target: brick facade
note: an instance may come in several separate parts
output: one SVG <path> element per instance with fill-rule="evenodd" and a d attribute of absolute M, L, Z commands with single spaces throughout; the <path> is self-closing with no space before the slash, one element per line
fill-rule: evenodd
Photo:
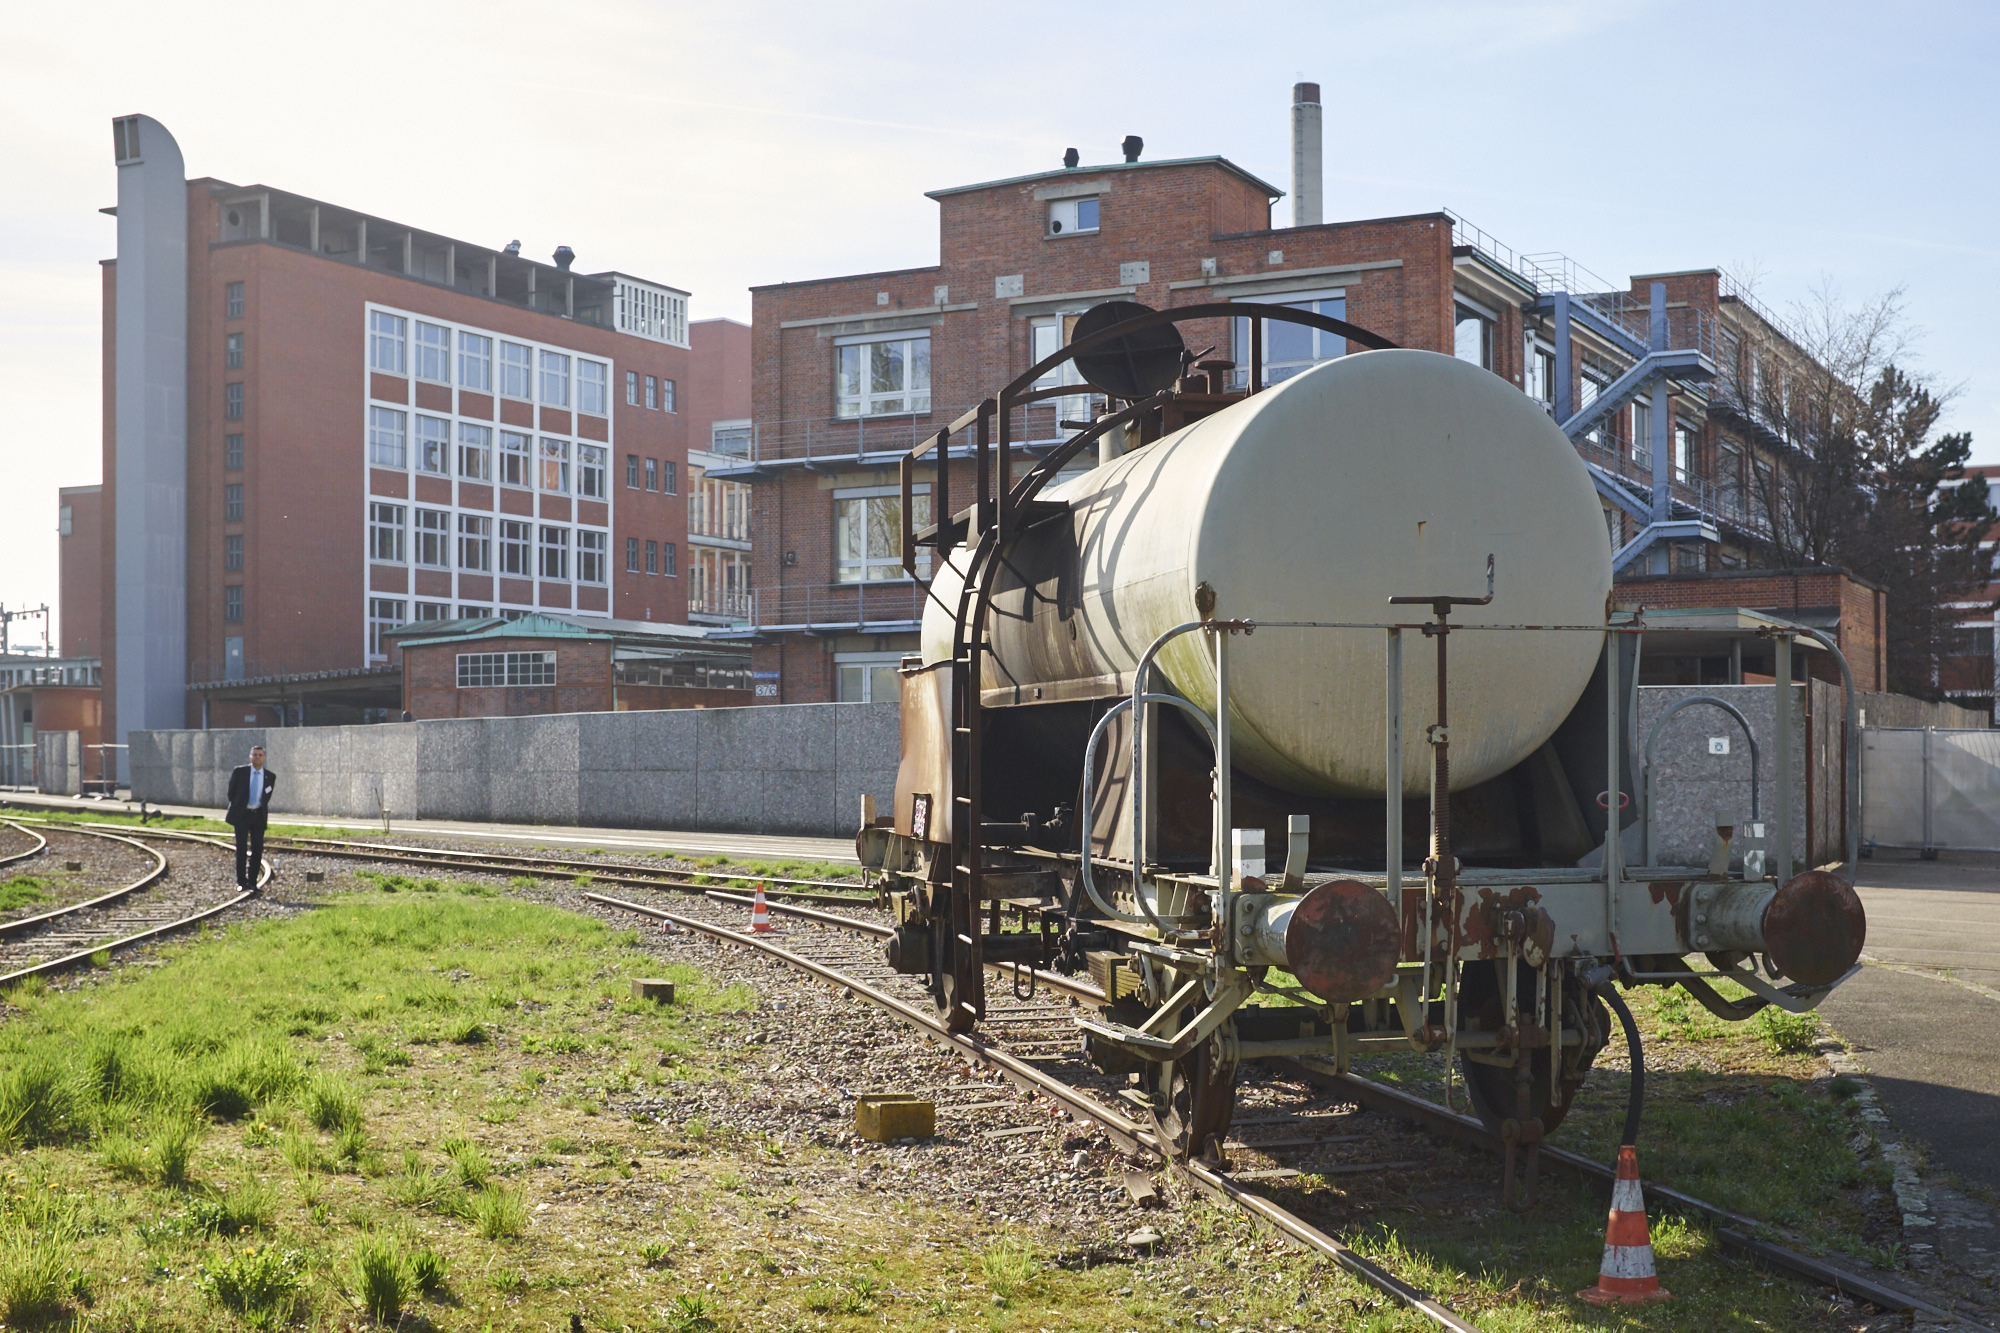
<path fill-rule="evenodd" d="M 1846 658 L 1858 691 L 1886 690 L 1887 593 L 1835 569 L 1792 570 L 1722 571 L 1696 576 L 1635 576 L 1620 580 L 1613 595 L 1617 601 L 1658 609 L 1729 607 L 1755 611 L 1828 631 Z M 1805 652 L 1815 677 L 1838 682 L 1838 668 L 1821 653 Z M 1754 650 L 1745 648 L 1746 659 L 1754 658 Z"/>
<path fill-rule="evenodd" d="M 106 640 L 104 610 L 104 553 L 103 488 L 99 486 L 64 487 L 59 490 L 59 653 L 65 657 L 101 657 Z"/>

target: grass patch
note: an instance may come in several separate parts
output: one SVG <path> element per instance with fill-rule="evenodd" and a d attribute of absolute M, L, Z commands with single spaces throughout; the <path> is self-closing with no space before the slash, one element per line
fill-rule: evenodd
<path fill-rule="evenodd" d="M 350 1280 L 356 1300 L 367 1313 L 379 1323 L 394 1324 L 416 1289 L 416 1284 L 409 1265 L 396 1242 L 388 1237 L 369 1236 L 363 1238 L 356 1247 L 350 1266 Z"/>
<path fill-rule="evenodd" d="M 11 911 L 44 904 L 53 901 L 54 895 L 50 892 L 47 880 L 29 875 L 19 874 L 0 882 L 0 911 Z"/>

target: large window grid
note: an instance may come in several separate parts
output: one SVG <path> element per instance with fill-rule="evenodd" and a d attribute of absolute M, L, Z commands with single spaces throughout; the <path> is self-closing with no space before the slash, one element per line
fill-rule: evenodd
<path fill-rule="evenodd" d="M 601 529 L 515 518 L 491 511 L 462 512 L 450 499 L 436 507 L 370 500 L 365 540 L 370 561 L 604 587 L 611 571 L 612 535 Z M 436 414 L 370 403 L 367 430 L 368 466 L 609 500 L 610 445 L 504 429 L 484 419 L 458 420 L 454 410 Z M 405 312 L 367 310 L 370 369 L 607 417 L 613 366 L 566 349 L 515 342 Z M 404 622 L 414 606 L 418 618 L 449 614 L 451 604 L 367 596 L 370 658 L 382 657 L 381 630 Z M 474 609 L 516 616 L 532 612 L 519 605 Z M 242 467 L 239 441 L 230 439 L 229 463 Z M 574 596 L 553 596 L 567 610 L 579 609 Z M 229 496 L 228 513 L 237 514 L 238 491 Z M 668 544 L 662 564 L 672 568 L 672 545 Z M 655 379 L 655 394 L 672 388 Z M 522 600 L 540 602 L 539 591 Z"/>
<path fill-rule="evenodd" d="M 929 412 L 930 408 L 930 339 L 928 333 L 914 337 L 908 336 L 847 344 L 836 347 L 836 415 L 842 417 Z"/>
<path fill-rule="evenodd" d="M 1298 323 L 1264 320 L 1262 333 L 1265 385 L 1277 384 L 1347 352 L 1346 340 L 1341 336 Z M 1344 320 L 1346 316 L 1344 291 L 1274 295 L 1253 303 L 1274 305 Z M 1249 357 L 1249 319 L 1241 316 L 1233 321 L 1235 360 L 1241 369 L 1240 381 L 1247 384 Z"/>
<path fill-rule="evenodd" d="M 506 652 L 502 653 L 461 653 L 456 656 L 458 688 L 474 688 L 553 686 L 556 682 L 556 654 L 552 652 Z"/>

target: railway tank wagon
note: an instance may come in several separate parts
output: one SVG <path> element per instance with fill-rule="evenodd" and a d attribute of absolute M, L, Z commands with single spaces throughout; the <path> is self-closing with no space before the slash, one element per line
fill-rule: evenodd
<path fill-rule="evenodd" d="M 1236 366 L 1187 354 L 1176 325 L 1241 312 L 1225 305 L 1157 311 L 1115 302 L 1082 317 L 1071 344 L 903 460 L 906 491 L 922 461 L 935 465 L 937 525 L 904 541 L 937 549 L 919 655 L 902 666 L 903 755 L 892 814 L 863 826 L 861 859 L 882 870 L 899 926 L 889 956 L 900 970 L 926 975 L 946 1021 L 964 1031 L 982 1017 L 988 966 L 1089 971 L 1105 998 L 1079 1025 L 1090 1052 L 1179 1154 L 1219 1152 L 1243 1059 L 1307 1055 L 1344 1069 L 1357 1055 L 1412 1050 L 1453 1053 L 1475 1107 L 1515 1153 L 1557 1126 L 1610 1031 L 1619 986 L 1678 983 L 1724 1017 L 1813 1005 L 1855 965 L 1866 923 L 1850 886 L 1820 871 L 1765 881 L 1722 823 L 1707 867 L 1629 867 L 1630 705 L 1644 616 L 1614 609 L 1603 513 L 1583 461 L 1545 413 L 1494 374 L 1313 313 L 1263 307 L 1262 315 L 1326 328 L 1366 348 L 1261 390 L 1260 324 L 1252 320 L 1248 392 L 1231 390 Z M 1054 394 L 1033 385 L 1070 356 L 1108 408 L 1016 480 L 1018 418 Z M 1720 974 L 1754 995 L 1730 1005 L 1707 982 Z"/>

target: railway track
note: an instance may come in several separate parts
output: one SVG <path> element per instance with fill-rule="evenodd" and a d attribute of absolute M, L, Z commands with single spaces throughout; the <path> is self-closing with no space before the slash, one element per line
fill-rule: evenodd
<path fill-rule="evenodd" d="M 6 828 L 20 833 L 33 840 L 34 845 L 23 851 L 12 852 L 5 855 L 0 855 L 0 868 L 30 859 L 42 853 L 47 847 L 47 839 L 30 828 L 12 820 L 0 821 Z"/>
<path fill-rule="evenodd" d="M 50 831 L 109 842 L 139 852 L 151 863 L 139 877 L 105 893 L 41 913 L 0 922 L 0 987 L 81 965 L 99 954 L 113 953 L 169 935 L 218 916 L 253 896 L 229 883 L 226 889 L 216 888 L 197 873 L 174 877 L 167 853 L 147 844 L 155 841 L 196 845 L 233 858 L 233 845 L 211 837 L 168 830 L 144 830 L 131 835 L 71 824 L 48 824 Z M 43 840 L 36 852 L 46 849 L 48 839 L 12 819 L 6 823 Z M 260 869 L 259 887 L 271 878 L 268 861 Z M 219 877 L 233 881 L 233 866 Z"/>
<path fill-rule="evenodd" d="M 588 892 L 585 899 L 761 951 L 846 991 L 852 998 L 890 1014 L 931 1040 L 997 1069 L 1019 1087 L 1049 1096 L 1080 1118 L 1095 1122 L 1123 1150 L 1166 1160 L 1150 1129 L 1083 1088 L 1057 1077 L 1051 1066 L 1066 1066 L 1088 1081 L 1097 1072 L 1081 1058 L 1066 1007 L 999 1004 L 991 1008 L 981 1036 L 947 1034 L 928 1007 L 892 996 L 880 983 L 892 977 L 871 944 L 855 950 L 821 941 L 810 958 L 763 938 L 685 913 Z M 1322 1107 L 1236 1121 L 1227 1151 L 1266 1158 L 1272 1166 L 1223 1171 L 1195 1162 L 1171 1165 L 1190 1184 L 1257 1217 L 1445 1328 L 1472 1328 L 1463 1318 L 1264 1195 L 1244 1187 L 1247 1182 L 1413 1168 L 1412 1162 L 1324 1162 L 1324 1151 L 1362 1137 L 1328 1132 L 1342 1120 Z M 1705 1220 L 1725 1247 L 1888 1312 L 1920 1314 L 1973 1328 L 1982 1327 L 1930 1302 L 1758 1236 L 1765 1224 L 1666 1185 L 1646 1182 L 1648 1204 Z M 1289 1076 L 1338 1099 L 1415 1125 L 1432 1134 L 1499 1154 L 1503 1148 L 1500 1138 L 1477 1120 L 1399 1090 L 1332 1069 L 1330 1062 L 1292 1059 L 1275 1062 Z M 873 939 L 894 933 L 884 924 L 786 904 L 770 904 L 771 913 Z M 1545 1145 L 1543 1163 L 1585 1180 L 1610 1184 L 1614 1172 L 1600 1162 Z M 1036 991 L 1082 1001 L 1102 999 L 1095 985 L 1036 971 Z M 737 909 L 752 901 L 739 894 L 706 888 L 705 898 Z M 1011 966 L 988 965 L 1003 977 L 1015 974 Z"/>

